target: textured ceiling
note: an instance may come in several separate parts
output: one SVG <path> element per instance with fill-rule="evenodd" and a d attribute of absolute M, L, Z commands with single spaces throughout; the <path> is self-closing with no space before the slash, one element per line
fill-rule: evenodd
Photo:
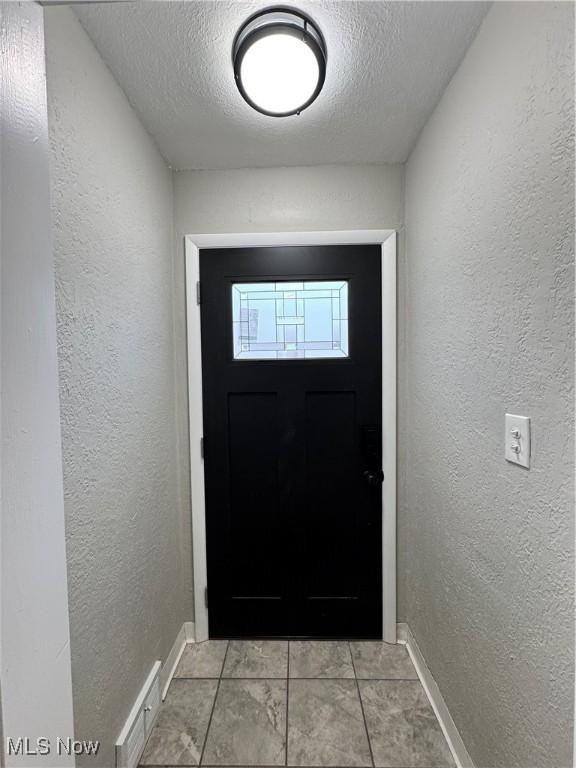
<path fill-rule="evenodd" d="M 475 34 L 490 4 L 477 2 L 361 2 L 326 0 L 295 2 L 315 19 L 327 40 L 328 64 L 325 86 L 317 101 L 301 115 L 282 119 L 266 117 L 252 110 L 241 98 L 234 83 L 231 61 L 232 41 L 239 26 L 255 10 L 270 5 L 269 1 L 213 2 L 142 2 L 78 6 L 77 15 L 171 167 L 178 169 L 228 168 L 336 163 L 370 163 L 403 162 Z"/>

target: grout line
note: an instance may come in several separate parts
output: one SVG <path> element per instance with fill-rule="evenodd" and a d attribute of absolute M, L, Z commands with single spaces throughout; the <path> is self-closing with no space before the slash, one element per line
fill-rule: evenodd
<path fill-rule="evenodd" d="M 361 681 L 376 682 L 420 682 L 419 678 L 388 677 L 357 677 L 357 679 Z"/>
<path fill-rule="evenodd" d="M 348 649 L 350 654 L 352 665 L 354 672 L 356 686 L 360 704 L 366 734 L 373 768 L 375 766 L 375 762 L 373 753 L 372 746 L 365 715 L 362 698 L 360 690 L 358 678 L 357 679 L 353 655 L 351 649 L 350 642 L 348 642 Z"/>
<path fill-rule="evenodd" d="M 317 682 L 326 681 L 344 681 L 353 682 L 356 678 L 353 676 L 346 677 L 342 676 L 338 677 L 309 676 L 305 676 L 299 677 L 294 676 L 290 678 L 292 682 L 297 681 L 319 681 Z"/>
<path fill-rule="evenodd" d="M 222 675 L 226 661 L 230 644 L 228 640 L 219 676 L 212 707 L 205 735 L 199 762 L 197 763 L 201 767 L 204 756 L 205 749 L 207 744 L 213 716 L 215 709 L 220 687 L 220 684 L 222 679 Z"/>
<path fill-rule="evenodd" d="M 264 675 L 257 677 L 249 677 L 245 676 L 231 677 L 222 675 L 218 677 L 182 677 L 174 678 L 174 680 L 216 680 L 220 679 L 228 681 L 255 681 L 262 680 L 279 681 L 289 679 L 293 682 L 301 680 L 306 681 L 352 681 L 355 679 L 362 681 L 377 682 L 421 682 L 419 678 L 378 677 L 359 676 L 353 677 L 314 677 L 310 676 L 306 677 L 294 677 Z"/>
<path fill-rule="evenodd" d="M 288 766 L 288 748 L 289 726 L 289 694 L 290 672 L 290 641 L 288 641 L 287 648 L 286 688 L 286 730 L 285 753 L 285 765 Z"/>

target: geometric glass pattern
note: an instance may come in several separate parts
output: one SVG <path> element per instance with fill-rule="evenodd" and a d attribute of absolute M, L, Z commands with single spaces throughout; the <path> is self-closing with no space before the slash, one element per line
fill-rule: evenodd
<path fill-rule="evenodd" d="M 233 352 L 235 360 L 338 358 L 348 358 L 348 281 L 328 281 L 237 283 L 232 285 Z"/>

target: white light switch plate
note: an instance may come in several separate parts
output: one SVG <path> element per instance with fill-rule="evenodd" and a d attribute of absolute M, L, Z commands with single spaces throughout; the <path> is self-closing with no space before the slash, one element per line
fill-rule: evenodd
<path fill-rule="evenodd" d="M 524 467 L 529 468 L 530 464 L 531 447 L 530 426 L 530 418 L 511 414 L 505 414 L 505 456 L 506 460 Z"/>

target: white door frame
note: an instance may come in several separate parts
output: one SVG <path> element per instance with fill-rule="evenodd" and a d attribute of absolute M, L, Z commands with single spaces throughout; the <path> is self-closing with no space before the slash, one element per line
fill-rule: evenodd
<path fill-rule="evenodd" d="M 203 433 L 201 337 L 200 332 L 200 307 L 197 301 L 197 283 L 199 279 L 199 257 L 201 248 L 226 248 L 316 245 L 380 244 L 382 252 L 382 398 L 383 467 L 385 478 L 382 488 L 383 515 L 382 528 L 383 568 L 383 639 L 388 642 L 396 643 L 396 364 L 396 232 L 392 230 L 350 230 L 305 232 L 198 234 L 185 236 L 187 340 L 188 352 L 188 379 L 193 565 L 196 641 L 206 640 L 208 636 L 208 609 L 205 603 L 205 590 L 207 586 L 207 571 L 204 472 L 200 443 Z"/>

